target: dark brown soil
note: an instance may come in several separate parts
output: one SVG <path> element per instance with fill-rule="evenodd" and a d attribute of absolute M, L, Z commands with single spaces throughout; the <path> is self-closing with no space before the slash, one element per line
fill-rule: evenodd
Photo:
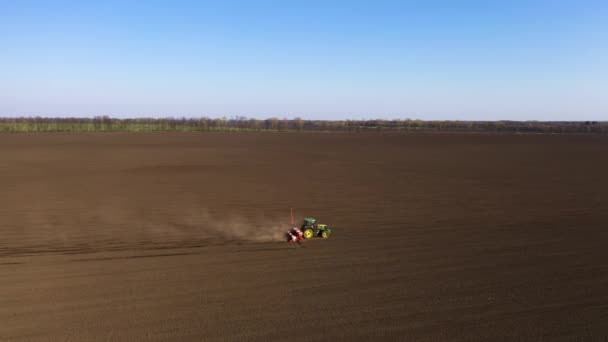
<path fill-rule="evenodd" d="M 267 341 L 271 340 L 418 341 L 503 341 L 608 340 L 608 135 L 566 135 L 415 134 L 411 135 L 291 133 L 157 133 L 107 134 L 0 134 L 0 340 L 5 341 Z M 276 241 L 289 226 L 289 208 L 294 207 L 297 219 L 312 215 L 335 229 L 331 239 L 307 241 L 304 248 Z"/>

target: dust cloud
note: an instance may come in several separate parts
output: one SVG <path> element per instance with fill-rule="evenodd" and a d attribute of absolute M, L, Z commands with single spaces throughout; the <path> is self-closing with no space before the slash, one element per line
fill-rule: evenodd
<path fill-rule="evenodd" d="M 268 217 L 263 215 L 249 216 L 238 213 L 221 212 L 213 213 L 209 209 L 193 206 L 189 207 L 168 205 L 164 207 L 137 206 L 127 200 L 116 200 L 88 204 L 78 210 L 70 206 L 59 208 L 48 208 L 33 206 L 23 211 L 13 214 L 14 221 L 4 223 L 4 248 L 0 250 L 0 255 L 12 255 L 37 253 L 90 252 L 117 250 L 190 247 L 212 245 L 225 245 L 234 243 L 251 242 L 256 243 L 284 241 L 285 235 L 290 226 L 288 220 Z"/>
<path fill-rule="evenodd" d="M 181 228 L 186 227 L 199 230 L 202 234 L 214 236 L 222 239 L 226 241 L 240 241 L 263 242 L 283 241 L 286 232 L 289 228 L 288 224 L 283 223 L 276 219 L 267 219 L 261 218 L 253 219 L 235 214 L 231 214 L 225 217 L 212 215 L 207 209 L 200 209 L 192 212 L 181 221 Z"/>

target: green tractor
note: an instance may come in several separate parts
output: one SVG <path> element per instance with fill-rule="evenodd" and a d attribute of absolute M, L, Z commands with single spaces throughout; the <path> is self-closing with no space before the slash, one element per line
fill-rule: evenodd
<path fill-rule="evenodd" d="M 331 229 L 325 224 L 318 224 L 315 218 L 306 217 L 308 218 L 304 218 L 304 221 L 301 227 L 301 231 L 302 231 L 305 238 L 309 239 L 313 237 L 317 237 L 328 238 L 331 234 Z"/>

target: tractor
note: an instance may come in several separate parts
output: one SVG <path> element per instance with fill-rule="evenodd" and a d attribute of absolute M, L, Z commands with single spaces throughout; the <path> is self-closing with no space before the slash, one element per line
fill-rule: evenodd
<path fill-rule="evenodd" d="M 325 224 L 318 224 L 316 219 L 308 217 L 303 219 L 304 221 L 301 227 L 301 231 L 303 232 L 303 236 L 307 239 L 314 237 L 318 237 L 327 238 L 331 235 L 331 229 Z"/>

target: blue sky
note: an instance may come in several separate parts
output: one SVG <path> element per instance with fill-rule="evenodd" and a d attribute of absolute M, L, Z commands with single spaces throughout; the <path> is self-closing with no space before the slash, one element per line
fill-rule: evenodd
<path fill-rule="evenodd" d="M 608 1 L 517 1 L 143 1 L 0 1 L 0 116 L 79 116 L 108 115 L 118 117 L 149 116 L 195 116 L 302 117 L 312 119 L 418 118 L 422 119 L 509 120 L 608 120 Z"/>

